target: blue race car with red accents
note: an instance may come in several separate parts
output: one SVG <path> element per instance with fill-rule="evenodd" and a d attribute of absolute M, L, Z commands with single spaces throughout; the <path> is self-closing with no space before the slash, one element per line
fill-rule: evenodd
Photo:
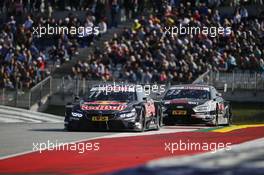
<path fill-rule="evenodd" d="M 146 95 L 144 91 L 140 92 L 136 92 L 135 85 L 128 85 L 124 87 L 119 86 L 107 85 L 101 86 L 96 86 L 90 89 L 89 93 L 82 98 L 78 98 L 72 103 L 66 104 L 65 121 L 65 128 L 70 131 L 85 130 L 126 130 L 143 131 L 153 129 L 157 130 L 161 127 L 162 121 L 162 111 L 160 103 L 155 101 Z"/>

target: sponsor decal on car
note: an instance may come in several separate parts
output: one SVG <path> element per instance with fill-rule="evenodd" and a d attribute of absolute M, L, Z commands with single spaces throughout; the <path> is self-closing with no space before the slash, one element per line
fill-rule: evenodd
<path fill-rule="evenodd" d="M 116 105 L 124 105 L 127 103 L 115 101 L 93 101 L 91 102 L 84 102 L 84 104 L 88 105 L 92 104 L 93 105 L 109 105 L 107 104 Z"/>
<path fill-rule="evenodd" d="M 172 115 L 187 115 L 187 111 L 185 110 L 173 110 L 172 113 Z"/>
<path fill-rule="evenodd" d="M 127 86 L 123 85 L 125 86 L 113 85 L 103 85 L 105 86 L 94 87 L 90 90 L 93 91 L 109 92 L 135 92 L 135 86 L 131 85 L 132 86 L 125 85 Z"/>
<path fill-rule="evenodd" d="M 148 116 L 154 116 L 155 114 L 155 107 L 153 103 L 149 103 L 151 104 L 145 104 L 147 117 Z"/>
<path fill-rule="evenodd" d="M 197 86 L 176 86 L 178 87 L 173 87 L 170 89 L 179 89 L 179 90 L 183 89 L 198 90 L 203 90 L 210 91 L 210 88 L 209 87 Z"/>
<path fill-rule="evenodd" d="M 188 104 L 193 105 L 198 105 L 200 103 L 192 101 L 188 101 Z"/>
<path fill-rule="evenodd" d="M 225 108 L 224 104 L 219 104 L 218 107 L 219 105 L 219 110 L 222 111 L 226 110 L 225 109 Z"/>
<path fill-rule="evenodd" d="M 184 99 L 174 99 L 169 101 L 171 105 L 172 104 L 187 104 L 188 102 L 188 100 Z"/>
<path fill-rule="evenodd" d="M 119 111 L 123 110 L 128 106 L 126 105 L 119 105 L 115 106 L 109 105 L 99 105 L 95 106 L 87 105 L 82 105 L 81 108 L 83 110 L 108 110 Z"/>

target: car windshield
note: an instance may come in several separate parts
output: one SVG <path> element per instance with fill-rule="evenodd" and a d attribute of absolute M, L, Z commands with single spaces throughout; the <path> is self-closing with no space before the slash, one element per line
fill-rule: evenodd
<path fill-rule="evenodd" d="M 132 101 L 136 99 L 136 93 L 134 92 L 113 92 L 115 91 L 107 92 L 107 93 L 104 91 L 90 91 L 88 95 L 86 96 L 86 100 L 89 101 L 121 101 Z"/>
<path fill-rule="evenodd" d="M 208 99 L 210 98 L 210 94 L 209 91 L 205 90 L 189 89 L 170 89 L 172 90 L 168 90 L 168 91 L 165 95 L 164 100 L 169 100 L 183 98 L 201 99 Z"/>

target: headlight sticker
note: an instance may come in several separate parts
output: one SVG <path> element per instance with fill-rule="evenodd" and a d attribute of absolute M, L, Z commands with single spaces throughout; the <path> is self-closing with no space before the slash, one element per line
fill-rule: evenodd
<path fill-rule="evenodd" d="M 71 113 L 73 117 L 77 117 L 81 118 L 83 115 L 84 114 L 73 112 Z"/>

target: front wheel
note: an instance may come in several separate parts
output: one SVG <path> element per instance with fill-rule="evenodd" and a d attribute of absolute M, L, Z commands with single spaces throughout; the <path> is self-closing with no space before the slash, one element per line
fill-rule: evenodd
<path fill-rule="evenodd" d="M 218 106 L 216 106 L 216 112 L 215 110 L 216 114 L 213 124 L 214 126 L 218 126 L 219 125 L 218 118 Z"/>
<path fill-rule="evenodd" d="M 230 107 L 227 109 L 226 115 L 227 119 L 227 121 L 226 125 L 229 126 L 232 124 L 232 115 Z"/>
<path fill-rule="evenodd" d="M 141 125 L 140 132 L 144 132 L 145 130 L 145 124 L 146 126 L 145 119 L 145 110 L 143 107 L 142 110 L 140 112 L 140 121 L 139 121 Z"/>
<path fill-rule="evenodd" d="M 162 119 L 162 113 L 160 109 L 157 111 L 156 118 L 156 129 L 154 130 L 159 130 L 161 127 L 163 122 Z"/>
<path fill-rule="evenodd" d="M 69 124 L 68 125 L 64 125 L 64 130 L 67 131 L 72 132 L 73 131 L 77 131 L 74 127 Z"/>
<path fill-rule="evenodd" d="M 175 125 L 175 123 L 167 119 L 162 119 L 162 125 L 165 126 L 171 126 Z"/>

